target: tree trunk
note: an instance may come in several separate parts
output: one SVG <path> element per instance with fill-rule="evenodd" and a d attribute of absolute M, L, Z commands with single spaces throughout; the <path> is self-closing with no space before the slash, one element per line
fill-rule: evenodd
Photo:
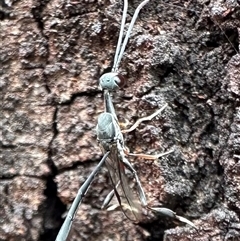
<path fill-rule="evenodd" d="M 120 210 L 107 211 L 101 210 L 102 201 L 112 189 L 107 171 L 104 167 L 91 186 L 75 218 L 69 240 L 99 241 L 106 240 L 166 240 L 240 240 L 240 58 L 239 54 L 240 10 L 238 1 L 171 1 L 171 4 L 156 0 L 151 0 L 141 11 L 131 34 L 119 71 L 127 80 L 124 88 L 112 94 L 114 105 L 120 121 L 134 123 L 138 118 L 149 115 L 167 103 L 167 107 L 162 114 L 151 121 L 142 123 L 136 130 L 124 136 L 131 152 L 155 154 L 174 149 L 172 153 L 156 161 L 152 161 L 130 158 L 140 178 L 149 203 L 166 207 L 189 219 L 198 227 L 198 231 L 169 219 L 146 213 L 142 223 L 134 224 L 125 217 Z M 120 26 L 123 5 L 122 1 L 58 0 L 15 0 L 1 3 L 1 46 L 2 146 L 1 175 L 0 240 L 18 241 L 23 240 L 54 240 L 63 221 L 63 217 L 81 185 L 102 156 L 96 137 L 95 128 L 98 116 L 104 109 L 102 92 L 98 87 L 99 76 L 111 69 Z M 127 23 L 131 20 L 135 9 L 141 1 L 129 1 Z"/>

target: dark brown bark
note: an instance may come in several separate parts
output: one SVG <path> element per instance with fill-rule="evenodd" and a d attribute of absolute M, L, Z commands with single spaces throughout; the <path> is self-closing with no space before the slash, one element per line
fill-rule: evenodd
<path fill-rule="evenodd" d="M 160 153 L 174 148 L 173 153 L 156 162 L 131 159 L 139 175 L 150 203 L 163 205 L 190 219 L 199 228 L 199 232 L 172 220 L 151 215 L 147 216 L 141 224 L 135 225 L 125 218 L 121 211 L 102 211 L 100 207 L 105 197 L 111 189 L 107 171 L 103 169 L 91 187 L 79 210 L 69 240 L 206 240 L 240 240 L 240 70 L 239 42 L 240 22 L 240 9 L 238 1 L 171 1 L 172 5 L 156 0 L 152 0 L 143 9 L 133 31 L 119 71 L 127 78 L 127 85 L 112 96 L 120 120 L 133 122 L 140 117 L 150 114 L 167 102 L 168 106 L 163 115 L 140 125 L 137 130 L 125 136 L 128 147 L 134 153 Z M 61 216 L 73 200 L 80 186 L 102 156 L 96 140 L 95 129 L 97 117 L 103 110 L 102 92 L 98 89 L 98 78 L 112 65 L 121 19 L 122 1 L 118 1 L 14 0 L 11 7 L 1 2 L 1 67 L 2 109 L 1 113 L 2 127 L 1 193 L 0 222 L 0 240 L 54 240 L 62 222 Z M 129 20 L 140 1 L 129 1 Z"/>

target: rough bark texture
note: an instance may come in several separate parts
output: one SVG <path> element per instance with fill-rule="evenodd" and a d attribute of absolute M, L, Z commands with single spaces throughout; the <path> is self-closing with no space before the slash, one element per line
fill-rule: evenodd
<path fill-rule="evenodd" d="M 149 202 L 165 206 L 190 219 L 199 227 L 199 231 L 165 218 L 149 215 L 139 225 L 131 224 L 120 211 L 102 211 L 100 207 L 105 197 L 111 189 L 107 171 L 103 169 L 92 185 L 79 210 L 69 240 L 163 240 L 167 241 L 178 240 L 240 240 L 240 57 L 239 52 L 240 10 L 238 1 L 203 0 L 183 1 L 165 1 L 153 0 L 144 7 L 134 28 L 119 70 L 127 79 L 125 88 L 112 94 L 119 120 L 133 122 L 140 117 L 150 114 L 167 102 L 168 106 L 162 115 L 149 122 L 141 124 L 137 130 L 125 136 L 127 144 L 132 152 L 158 153 L 173 149 L 173 153 L 156 162 L 131 159 L 140 177 Z M 54 240 L 63 220 L 61 216 L 73 200 L 79 187 L 102 156 L 96 140 L 95 129 L 97 117 L 103 110 L 102 92 L 98 89 L 98 78 L 111 67 L 118 35 L 122 10 L 122 1 L 101 0 L 13 0 L 6 3 L 1 1 L 1 85 L 2 109 L 1 113 L 2 129 L 2 148 L 0 196 L 0 240 L 18 241 L 23 240 Z M 139 1 L 129 1 L 129 21 Z"/>

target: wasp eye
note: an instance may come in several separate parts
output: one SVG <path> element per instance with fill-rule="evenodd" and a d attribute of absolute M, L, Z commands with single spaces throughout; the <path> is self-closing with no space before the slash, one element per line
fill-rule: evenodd
<path fill-rule="evenodd" d="M 115 81 L 117 85 L 121 88 L 125 86 L 126 82 L 126 80 L 121 74 L 117 74 L 115 78 Z"/>

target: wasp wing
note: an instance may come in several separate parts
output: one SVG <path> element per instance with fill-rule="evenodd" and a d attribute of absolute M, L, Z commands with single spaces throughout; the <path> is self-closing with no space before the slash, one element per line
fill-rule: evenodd
<path fill-rule="evenodd" d="M 119 149 L 117 143 L 114 143 L 111 147 L 109 156 L 105 162 L 107 166 L 112 184 L 113 186 L 115 195 L 123 212 L 127 218 L 134 222 L 137 222 L 141 220 L 142 212 L 142 206 L 139 198 L 138 193 L 134 188 L 130 187 L 132 181 L 130 177 L 126 173 L 126 166 L 124 165 L 123 158 L 125 158 L 123 150 Z"/>

